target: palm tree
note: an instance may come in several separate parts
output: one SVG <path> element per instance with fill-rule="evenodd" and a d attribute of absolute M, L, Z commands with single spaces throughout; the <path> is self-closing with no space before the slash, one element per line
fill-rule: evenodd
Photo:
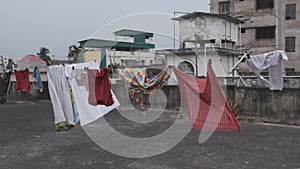
<path fill-rule="evenodd" d="M 69 49 L 68 58 L 69 58 L 75 62 L 76 63 L 78 62 L 78 58 L 81 51 L 82 51 L 82 47 L 81 46 L 71 45 L 70 47 L 69 45 Z"/>
<path fill-rule="evenodd" d="M 50 65 L 51 63 L 51 59 L 49 55 L 47 55 L 51 52 L 50 51 L 49 49 L 45 47 L 41 47 L 39 50 L 39 52 L 37 54 L 39 57 L 47 63 L 47 65 Z"/>

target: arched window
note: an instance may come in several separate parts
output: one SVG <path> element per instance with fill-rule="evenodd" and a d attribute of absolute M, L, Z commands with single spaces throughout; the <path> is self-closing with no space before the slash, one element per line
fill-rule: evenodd
<path fill-rule="evenodd" d="M 178 64 L 178 69 L 181 70 L 181 71 L 191 75 L 194 75 L 195 72 L 194 69 L 195 71 L 194 67 L 190 62 L 186 61 L 183 61 Z"/>

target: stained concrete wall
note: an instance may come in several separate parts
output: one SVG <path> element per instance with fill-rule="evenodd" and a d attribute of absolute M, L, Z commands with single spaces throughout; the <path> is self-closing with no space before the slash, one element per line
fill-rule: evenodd
<path fill-rule="evenodd" d="M 48 86 L 47 82 L 43 82 L 43 84 L 44 88 L 42 92 L 39 91 L 39 89 L 37 89 L 36 84 L 33 82 L 30 83 L 31 89 L 30 91 L 20 91 L 16 90 L 16 82 L 11 82 L 11 84 L 9 88 L 9 92 L 7 96 L 6 102 L 33 102 L 41 100 L 50 100 L 49 92 L 48 90 Z"/>
<path fill-rule="evenodd" d="M 267 117 L 268 118 L 274 118 L 286 120 L 300 120 L 300 89 L 285 89 L 282 91 L 271 91 L 266 88 L 250 88 L 240 87 L 236 88 L 235 95 L 235 103 L 239 106 L 240 110 L 240 115 L 258 117 L 263 118 Z"/>
<path fill-rule="evenodd" d="M 284 123 L 292 121 L 300 120 L 300 88 L 296 89 L 285 89 L 282 91 L 271 91 L 267 88 L 248 87 L 222 86 L 223 90 L 225 94 L 233 105 L 236 105 L 236 112 L 239 116 L 248 117 L 254 117 L 258 119 L 276 119 Z M 184 100 L 181 94 L 180 88 L 177 86 L 165 86 L 162 90 L 167 98 L 167 104 L 166 109 L 178 110 L 185 105 Z M 125 88 L 123 84 L 119 84 L 113 87 L 115 93 L 118 97 L 122 105 L 128 106 L 132 106 L 128 98 L 128 92 Z M 153 101 L 151 104 L 159 105 L 161 101 L 162 97 L 160 95 L 154 104 Z M 148 98 L 144 97 L 144 102 L 146 105 L 149 104 Z"/>

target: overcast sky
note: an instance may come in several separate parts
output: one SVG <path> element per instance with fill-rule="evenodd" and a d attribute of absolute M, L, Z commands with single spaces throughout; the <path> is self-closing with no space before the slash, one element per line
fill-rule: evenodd
<path fill-rule="evenodd" d="M 173 12 L 191 12 L 196 11 L 209 12 L 209 0 L 191 0 L 187 1 L 179 0 L 153 0 L 149 1 L 141 0 L 111 0 L 107 1 L 99 0 L 1 0 L 0 5 L 0 50 L 4 56 L 11 56 L 18 59 L 23 57 L 28 54 L 36 54 L 41 46 L 49 48 L 51 53 L 57 59 L 65 59 L 68 51 L 68 46 L 75 43 L 80 40 L 90 37 L 102 27 L 107 24 L 120 18 L 139 13 L 150 12 L 160 12 L 173 15 Z M 149 22 L 146 18 L 143 22 Z M 164 26 L 162 23 L 158 26 Z"/>

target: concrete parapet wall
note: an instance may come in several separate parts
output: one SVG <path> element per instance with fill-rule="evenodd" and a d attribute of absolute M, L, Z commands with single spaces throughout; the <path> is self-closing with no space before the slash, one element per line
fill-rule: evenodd
<path fill-rule="evenodd" d="M 285 120 L 300 120 L 300 89 L 285 89 L 282 91 L 271 91 L 267 88 L 243 87 L 235 88 L 235 103 L 240 109 L 240 115 L 256 117 L 265 118 L 275 118 Z"/>
<path fill-rule="evenodd" d="M 283 91 L 271 91 L 267 88 L 247 87 L 223 86 L 223 90 L 231 102 L 236 106 L 237 114 L 244 117 L 249 117 L 273 119 L 279 119 L 282 121 L 300 121 L 300 88 L 284 88 Z M 179 86 L 166 86 L 157 93 L 155 93 L 151 96 L 145 95 L 141 97 L 146 107 L 152 106 L 164 109 L 179 110 L 185 104 L 181 94 Z M 16 91 L 14 82 L 12 82 L 10 88 L 10 92 L 7 97 L 7 102 L 33 102 L 41 100 L 50 100 L 47 84 L 48 83 L 44 82 L 44 91 L 40 93 L 33 83 L 31 85 L 32 88 L 30 92 Z M 125 87 L 124 83 L 118 83 L 112 85 L 112 89 L 119 100 L 122 106 L 131 106 L 133 105 L 129 98 L 128 90 Z"/>
<path fill-rule="evenodd" d="M 157 91 L 151 95 L 140 95 L 139 97 L 143 102 L 143 103 L 146 107 L 150 107 L 153 106 L 153 108 L 169 109 L 176 110 L 180 109 L 181 103 L 181 95 L 180 91 L 179 86 L 167 86 L 161 89 L 162 90 Z M 129 96 L 128 89 L 125 88 L 125 84 L 123 83 L 120 83 L 112 85 L 112 89 L 115 95 L 116 95 L 122 106 L 131 106 L 135 104 L 130 101 Z"/>
<path fill-rule="evenodd" d="M 6 102 L 33 102 L 41 100 L 50 100 L 49 92 L 48 90 L 48 86 L 47 82 L 43 82 L 43 84 L 44 88 L 42 92 L 39 91 L 39 89 L 37 89 L 35 82 L 30 82 L 31 90 L 29 91 L 17 91 L 16 88 L 16 82 L 11 81 L 9 89 L 9 92 L 6 99 Z"/>

